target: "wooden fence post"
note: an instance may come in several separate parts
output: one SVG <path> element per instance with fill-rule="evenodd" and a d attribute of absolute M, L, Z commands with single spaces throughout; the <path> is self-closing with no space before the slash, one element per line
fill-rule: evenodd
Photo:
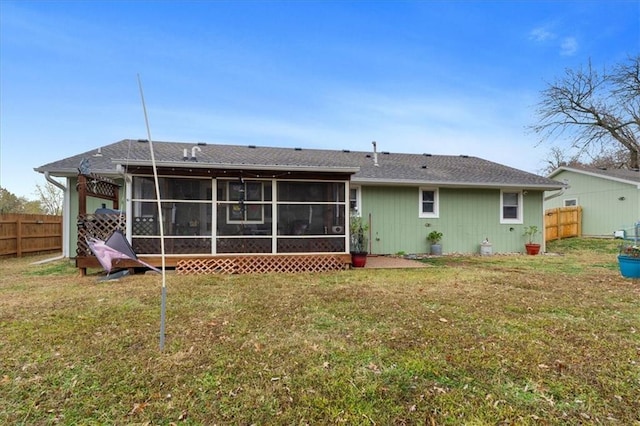
<path fill-rule="evenodd" d="M 23 226 L 22 222 L 22 218 L 20 215 L 17 219 L 16 232 L 16 254 L 17 258 L 22 257 L 22 226 Z"/>

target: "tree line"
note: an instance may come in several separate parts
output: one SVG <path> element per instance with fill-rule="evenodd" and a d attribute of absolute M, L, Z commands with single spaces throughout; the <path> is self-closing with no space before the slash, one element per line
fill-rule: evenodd
<path fill-rule="evenodd" d="M 61 190 L 51 183 L 48 182 L 44 185 L 36 185 L 36 191 L 37 199 L 31 201 L 25 197 L 16 195 L 4 188 L 0 186 L 0 214 L 38 214 L 61 215 L 62 211 L 63 195 Z"/>

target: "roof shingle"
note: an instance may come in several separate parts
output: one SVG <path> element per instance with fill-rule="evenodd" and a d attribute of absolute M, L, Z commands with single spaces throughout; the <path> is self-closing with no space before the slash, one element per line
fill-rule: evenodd
<path fill-rule="evenodd" d="M 472 156 L 432 155 L 377 152 L 377 166 L 374 160 L 376 156 L 373 152 L 288 148 L 172 142 L 153 142 L 154 154 L 158 166 L 169 163 L 173 165 L 184 163 L 186 167 L 195 163 L 183 159 L 185 151 L 190 158 L 194 145 L 201 149 L 195 151 L 198 166 L 221 168 L 225 166 L 270 167 L 274 169 L 290 167 L 325 168 L 329 170 L 337 168 L 360 168 L 352 177 L 353 183 L 392 184 L 432 184 L 456 186 L 478 186 L 499 187 L 503 186 L 545 189 L 560 189 L 564 184 L 551 179 Z M 88 159 L 91 171 L 98 174 L 117 175 L 116 163 L 151 162 L 149 144 L 145 141 L 125 139 L 102 147 L 98 150 L 89 151 L 43 165 L 34 170 L 41 172 L 48 172 L 55 176 L 73 176 L 77 174 L 82 159 Z"/>
<path fill-rule="evenodd" d="M 640 171 L 627 169 L 613 168 L 578 167 L 578 166 L 567 167 L 563 166 L 554 171 L 550 176 L 551 177 L 558 175 L 563 170 L 586 174 L 596 175 L 604 178 L 627 181 L 640 184 Z"/>

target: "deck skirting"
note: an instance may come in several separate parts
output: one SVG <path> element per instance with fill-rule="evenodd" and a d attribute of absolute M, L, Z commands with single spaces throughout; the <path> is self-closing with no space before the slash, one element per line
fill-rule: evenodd
<path fill-rule="evenodd" d="M 202 256 L 195 255 L 177 256 L 166 256 L 165 261 L 165 267 L 175 269 L 177 274 L 236 274 L 321 272 L 342 270 L 349 269 L 351 262 L 351 254 L 339 253 L 314 253 L 312 254 L 246 254 Z M 95 256 L 77 256 L 75 265 L 81 270 L 81 274 L 85 276 L 87 268 L 102 268 Z M 119 260 L 113 263 L 113 268 L 140 268 L 140 264 L 132 260 Z M 154 255 L 141 255 L 140 259 L 156 267 L 161 268 L 162 260 L 160 256 Z"/>
<path fill-rule="evenodd" d="M 321 272 L 349 269 L 350 261 L 350 256 L 342 254 L 310 254 L 308 255 L 240 255 L 229 257 L 196 258 L 179 260 L 176 265 L 176 274 L 194 274 L 198 275 L 211 274 L 239 274 Z"/>

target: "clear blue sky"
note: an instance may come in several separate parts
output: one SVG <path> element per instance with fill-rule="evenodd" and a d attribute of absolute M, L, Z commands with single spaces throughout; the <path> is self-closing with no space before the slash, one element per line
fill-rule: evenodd
<path fill-rule="evenodd" d="M 535 120 L 535 105 L 545 84 L 562 75 L 565 69 L 585 65 L 590 58 L 596 67 L 611 66 L 640 51 L 640 1 L 630 1 L 93 1 L 0 1 L 0 185 L 17 195 L 35 198 L 35 186 L 46 182 L 32 168 L 126 138 L 147 138 L 137 81 L 138 73 L 143 83 L 153 140 L 263 145 L 267 146 L 369 150 L 374 139 L 380 151 L 473 155 L 535 173 L 542 169 L 550 145 L 536 146 L 537 137 L 526 130 Z"/>

